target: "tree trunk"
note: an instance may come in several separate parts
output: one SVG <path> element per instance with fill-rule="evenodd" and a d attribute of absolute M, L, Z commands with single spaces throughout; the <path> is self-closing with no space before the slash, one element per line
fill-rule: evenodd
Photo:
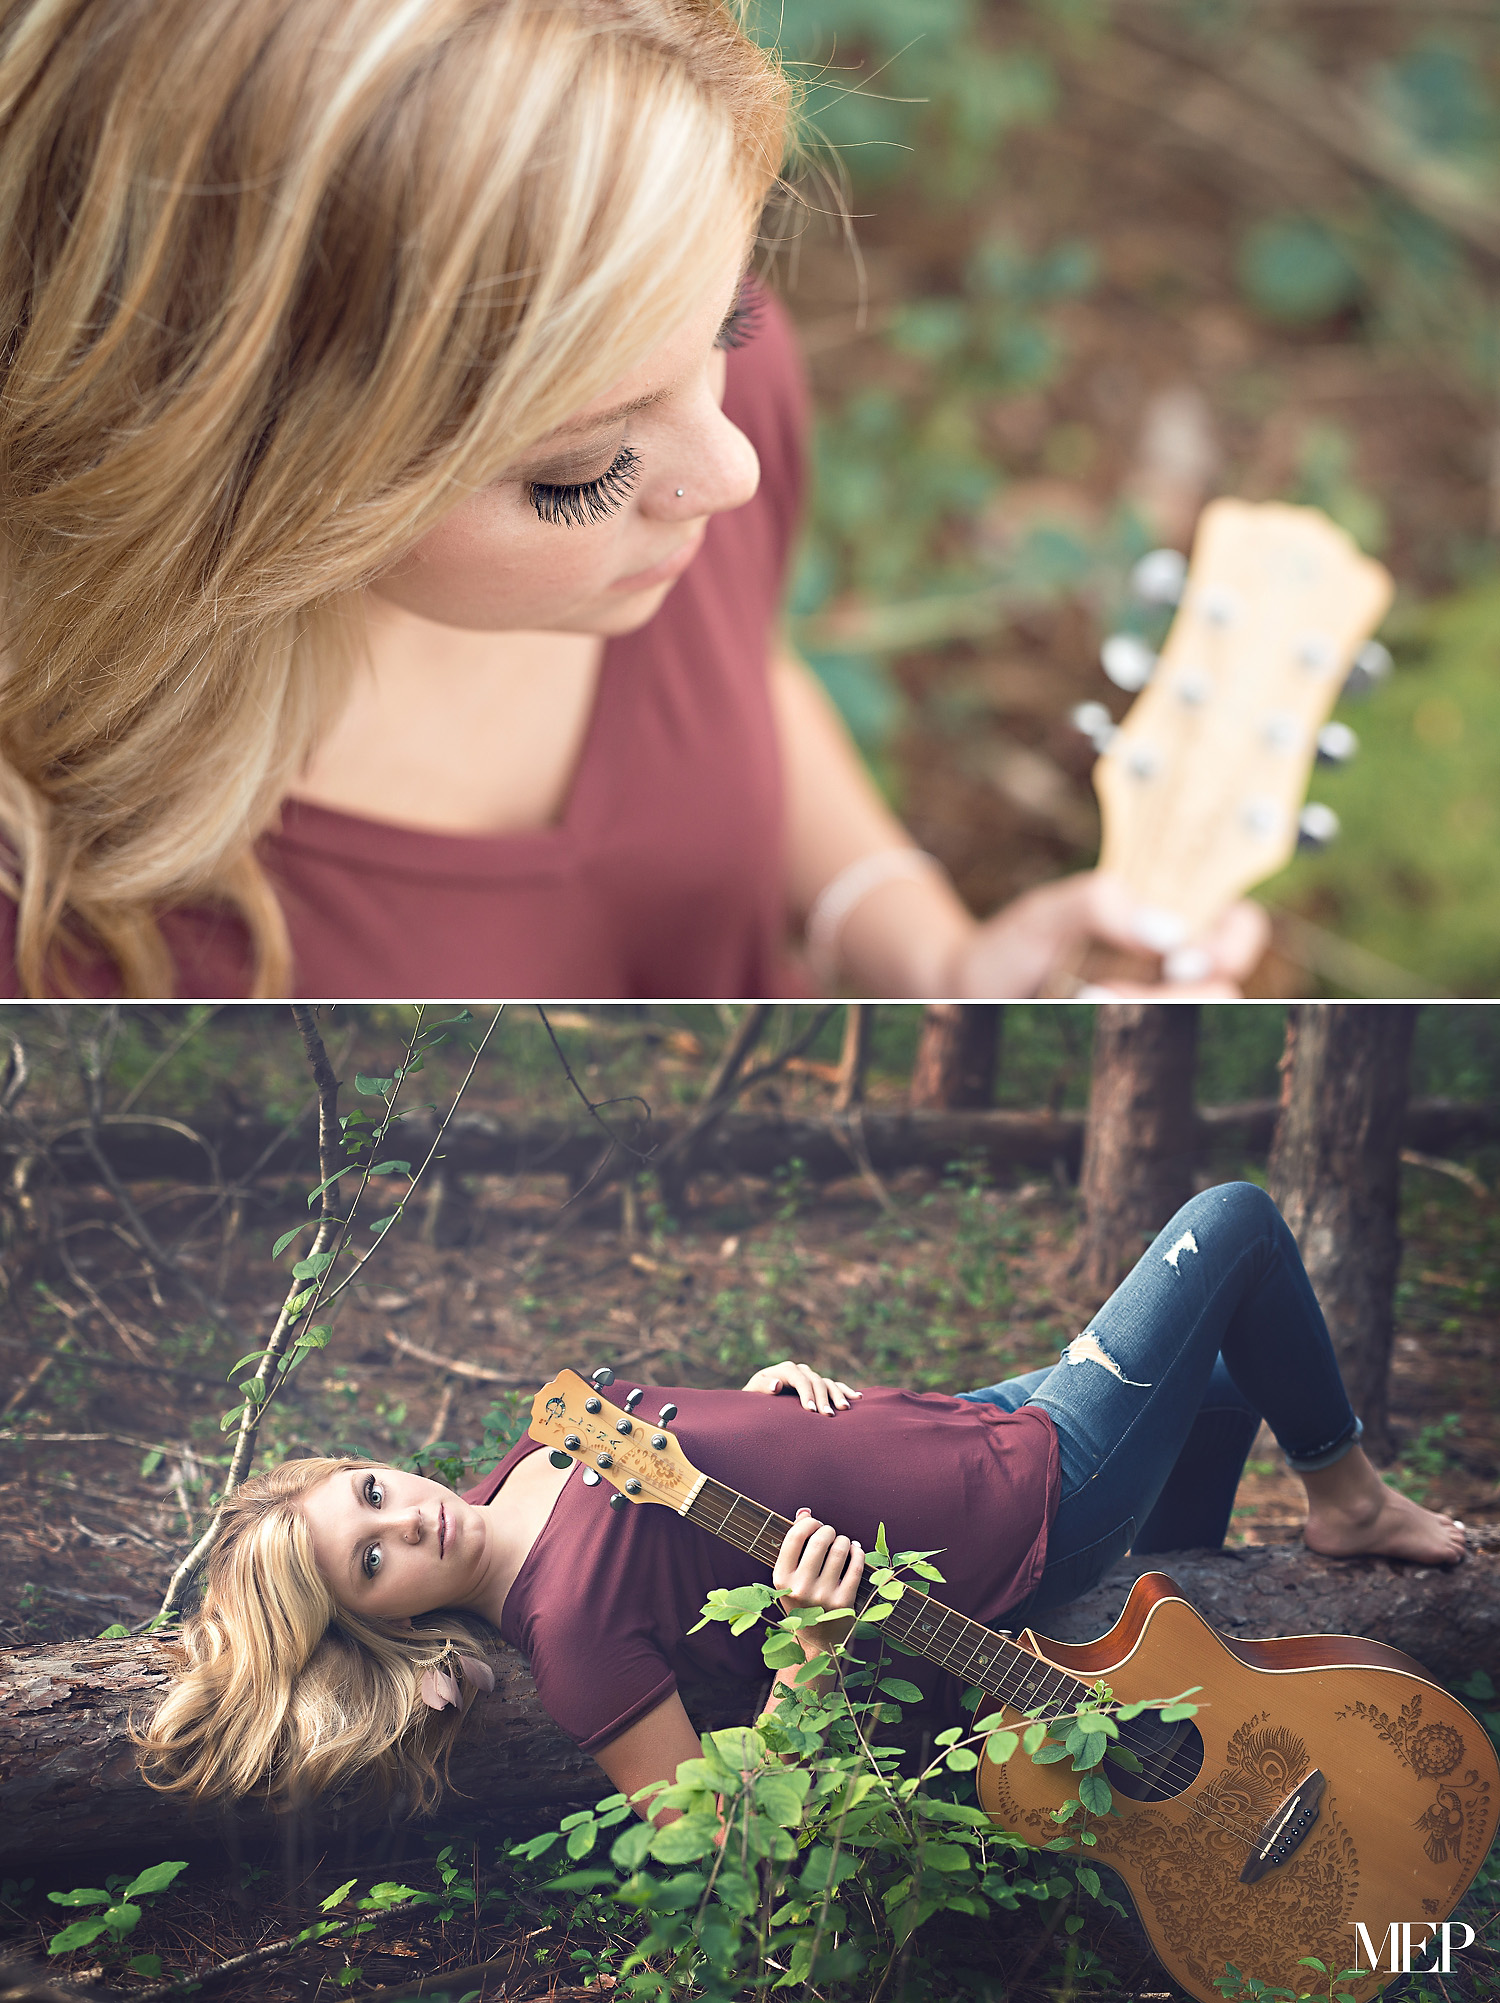
<path fill-rule="evenodd" d="M 1270 1154 L 1269 1187 L 1295 1236 L 1328 1324 L 1350 1399 L 1364 1423 L 1366 1448 L 1379 1459 L 1389 1457 L 1387 1384 L 1393 1329 L 1393 1298 L 1400 1260 L 1398 1219 L 1402 1145 L 1411 1047 L 1417 1009 L 1407 1005 L 1302 1004 L 1288 1010 L 1281 1111 Z"/>
<path fill-rule="evenodd" d="M 1194 1088 L 1199 1012 L 1197 1005 L 1149 1003 L 1101 1004 L 1096 1017 L 1089 1105 L 1080 1184 L 1085 1219 L 1078 1259 L 1080 1276 L 1101 1297 L 1111 1292 L 1151 1239 L 1193 1192 L 1192 1168 L 1197 1151 Z"/>
<path fill-rule="evenodd" d="M 914 1109 L 956 1110 L 989 1107 L 993 1097 L 1004 1008 L 999 1004 L 933 1004 L 925 1008 L 908 1101 Z"/>
<path fill-rule="evenodd" d="M 117 1849 L 124 1852 L 195 1839 L 210 1842 L 251 1841 L 271 1825 L 266 1810 L 251 1802 L 190 1806 L 149 1789 L 140 1776 L 127 1724 L 148 1716 L 171 1674 L 171 1644 L 143 1636 L 133 1640 L 64 1642 L 0 1652 L 0 1789 L 7 1811 L 0 1825 L 0 1866 L 7 1872 L 40 1855 L 57 1857 Z M 483 1699 L 453 1758 L 450 1772 L 455 1792 L 501 1821 L 538 1823 L 609 1790 L 598 1765 L 561 1733 L 543 1709 L 521 1655 L 501 1646 L 490 1658 L 497 1679 L 494 1694 Z M 698 1729 L 712 1729 L 753 1716 L 766 1685 L 749 1682 L 683 1686 L 684 1700 Z M 339 1811 L 319 1815 L 331 1831 L 340 1825 Z"/>
<path fill-rule="evenodd" d="M 834 1098 L 834 1111 L 848 1113 L 863 1105 L 873 1026 L 874 1005 L 863 1003 L 850 1003 L 846 1010 L 843 1041 Z"/>
<path fill-rule="evenodd" d="M 0 1783 L 7 1811 L 0 1825 L 0 1869 L 15 1875 L 49 1861 L 109 1851 L 118 1869 L 132 1853 L 149 1862 L 181 1852 L 183 1843 L 253 1845 L 271 1826 L 265 1811 L 252 1803 L 194 1808 L 150 1791 L 140 1778 L 126 1728 L 128 1716 L 148 1713 L 170 1670 L 169 1646 L 147 1638 L 46 1644 L 0 1654 Z M 1144 1569 L 1170 1572 L 1211 1623 L 1236 1639 L 1290 1633 L 1355 1633 L 1405 1649 L 1437 1677 L 1454 1681 L 1500 1658 L 1500 1557 L 1475 1549 L 1455 1572 L 1377 1560 L 1326 1560 L 1296 1545 L 1185 1553 L 1122 1561 L 1085 1598 L 1041 1617 L 1040 1629 L 1060 1640 L 1088 1639 L 1107 1630 L 1118 1616 L 1130 1584 Z M 497 1677 L 495 1695 L 482 1700 L 451 1765 L 457 1808 L 478 1809 L 497 1824 L 534 1828 L 609 1790 L 602 1772 L 559 1731 L 542 1709 L 520 1656 L 501 1648 L 491 1658 Z M 683 1688 L 696 1726 L 708 1730 L 754 1716 L 765 1685 L 748 1683 Z M 303 1836 L 319 1843 L 351 1825 L 351 1812 L 326 1810 Z"/>

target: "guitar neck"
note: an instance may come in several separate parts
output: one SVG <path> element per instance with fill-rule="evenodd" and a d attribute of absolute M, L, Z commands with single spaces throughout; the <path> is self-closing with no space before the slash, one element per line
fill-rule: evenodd
<path fill-rule="evenodd" d="M 983 1690 L 988 1697 L 1021 1711 L 1073 1707 L 1089 1687 L 1085 1681 L 1042 1662 L 1001 1634 L 909 1587 L 883 1623 L 884 1633 L 911 1652 Z M 708 1477 L 702 1477 L 681 1515 L 768 1566 L 773 1567 L 790 1524 L 789 1520 Z"/>

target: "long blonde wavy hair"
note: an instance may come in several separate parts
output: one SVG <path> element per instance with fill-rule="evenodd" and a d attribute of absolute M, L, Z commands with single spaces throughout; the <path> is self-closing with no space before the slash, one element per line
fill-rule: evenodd
<path fill-rule="evenodd" d="M 418 1813 L 437 1802 L 462 1710 L 431 1710 L 420 1689 L 426 1671 L 452 1671 L 459 1653 L 484 1657 L 479 1628 L 451 1610 L 426 1614 L 409 1623 L 369 1619 L 336 1602 L 317 1569 L 301 1499 L 325 1477 L 369 1463 L 346 1459 L 309 1458 L 284 1463 L 245 1482 L 229 1499 L 207 1565 L 202 1600 L 180 1633 L 184 1665 L 147 1725 L 133 1730 L 145 1779 L 157 1789 L 198 1798 L 259 1793 L 284 1807 L 351 1785 L 383 1799 L 398 1794 Z"/>
<path fill-rule="evenodd" d="M 782 165 L 789 91 L 780 67 L 741 32 L 734 0 L 0 0 L 0 864 L 0 885 L 18 900 L 18 968 L 25 993 L 69 991 L 79 945 L 106 952 L 127 995 L 170 994 L 174 977 L 156 913 L 190 901 L 224 900 L 247 920 L 255 952 L 254 994 L 283 992 L 291 977 L 287 927 L 252 846 L 343 701 L 360 653 L 359 589 L 447 512 L 643 360 L 695 304 L 730 215 L 750 229 Z"/>

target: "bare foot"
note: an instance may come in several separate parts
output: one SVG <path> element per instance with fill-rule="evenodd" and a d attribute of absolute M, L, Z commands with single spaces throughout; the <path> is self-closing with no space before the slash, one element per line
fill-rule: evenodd
<path fill-rule="evenodd" d="M 1313 1498 L 1303 1536 L 1308 1549 L 1329 1556 L 1382 1555 L 1432 1564 L 1455 1564 L 1465 1555 L 1464 1525 L 1449 1516 L 1423 1507 L 1374 1476 L 1374 1487 L 1362 1486 L 1358 1494 L 1347 1499 Z"/>

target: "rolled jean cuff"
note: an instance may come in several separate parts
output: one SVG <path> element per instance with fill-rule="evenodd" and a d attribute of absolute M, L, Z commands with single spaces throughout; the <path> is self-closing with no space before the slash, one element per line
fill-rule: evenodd
<path fill-rule="evenodd" d="M 1293 1471 L 1300 1473 L 1322 1470 L 1338 1462 L 1361 1440 L 1364 1431 L 1362 1421 L 1355 1417 L 1352 1428 L 1330 1446 L 1319 1448 L 1306 1455 L 1295 1455 L 1284 1449 L 1286 1460 Z"/>

